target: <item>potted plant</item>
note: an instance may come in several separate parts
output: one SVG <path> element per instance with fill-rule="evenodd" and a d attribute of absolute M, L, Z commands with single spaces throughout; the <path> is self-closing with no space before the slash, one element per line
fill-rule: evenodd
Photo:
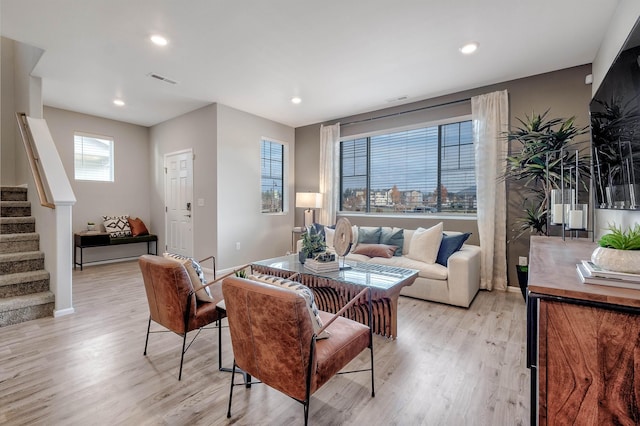
<path fill-rule="evenodd" d="M 299 259 L 300 263 L 305 263 L 305 259 L 311 258 L 316 254 L 321 252 L 325 250 L 326 246 L 323 235 L 318 232 L 313 226 L 312 226 L 307 228 L 306 232 L 302 234 L 302 247 L 299 253 Z"/>
<path fill-rule="evenodd" d="M 575 116 L 568 119 L 555 118 L 547 119 L 548 110 L 542 114 L 525 115 L 524 119 L 517 119 L 521 125 L 506 135 L 509 142 L 517 142 L 521 144 L 520 150 L 507 157 L 507 167 L 503 178 L 520 184 L 524 189 L 523 215 L 514 222 L 514 236 L 509 242 L 517 239 L 526 234 L 534 234 L 543 235 L 548 233 L 549 219 L 549 205 L 551 190 L 560 188 L 564 184 L 568 187 L 567 176 L 563 176 L 562 168 L 578 164 L 578 173 L 583 176 L 589 176 L 590 166 L 587 158 L 575 150 L 574 139 L 588 131 L 588 127 L 579 128 L 575 126 Z M 528 266 L 517 265 L 519 284 L 524 297 L 525 297 L 528 277 Z M 587 189 L 586 179 L 581 179 L 585 189 Z"/>
<path fill-rule="evenodd" d="M 604 269 L 617 272 L 640 274 L 640 224 L 636 223 L 633 228 L 630 227 L 625 230 L 621 227 L 610 225 L 608 229 L 610 233 L 603 235 L 598 242 L 598 246 L 591 256 L 591 261 L 598 266 Z"/>
<path fill-rule="evenodd" d="M 87 230 L 90 231 L 95 231 L 95 223 L 93 222 L 88 222 L 87 225 Z"/>

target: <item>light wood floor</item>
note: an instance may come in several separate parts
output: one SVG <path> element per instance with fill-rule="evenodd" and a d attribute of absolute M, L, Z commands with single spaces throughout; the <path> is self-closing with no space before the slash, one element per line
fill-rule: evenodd
<path fill-rule="evenodd" d="M 217 330 L 204 330 L 186 354 L 182 381 L 177 380 L 181 339 L 173 333 L 151 334 L 147 358 L 143 354 L 148 311 L 141 278 L 136 261 L 86 267 L 84 271 L 74 271 L 74 314 L 58 318 L 47 318 L 0 329 L 0 424 L 97 425 L 129 424 L 134 425 L 303 424 L 303 409 L 297 402 L 264 385 L 255 385 L 250 389 L 235 387 L 232 419 L 225 418 L 231 374 L 217 371 Z M 401 297 L 399 305 L 399 339 L 389 340 L 376 336 L 374 344 L 376 388 L 376 398 L 370 397 L 370 376 L 367 372 L 336 376 L 311 397 L 310 424 L 341 425 L 528 425 L 529 401 L 529 372 L 525 366 L 525 306 L 519 293 L 481 292 L 468 310 Z M 223 329 L 224 364 L 232 362 L 228 331 Z M 350 367 L 367 366 L 369 354 L 366 350 Z"/>

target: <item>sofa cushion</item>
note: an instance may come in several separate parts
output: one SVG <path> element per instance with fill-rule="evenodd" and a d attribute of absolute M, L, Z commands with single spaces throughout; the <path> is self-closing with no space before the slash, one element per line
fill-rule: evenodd
<path fill-rule="evenodd" d="M 436 261 L 439 265 L 447 266 L 447 262 L 449 257 L 454 253 L 458 251 L 471 234 L 472 233 L 466 233 L 454 235 L 449 235 L 445 233 L 443 236 L 438 253 Z"/>
<path fill-rule="evenodd" d="M 110 235 L 112 237 L 124 237 L 132 235 L 128 220 L 129 215 L 122 215 L 120 216 L 102 216 L 105 229 Z"/>
<path fill-rule="evenodd" d="M 346 259 L 350 261 L 363 262 L 369 262 L 372 258 L 366 255 L 362 254 L 355 254 L 354 252 L 350 252 L 346 257 Z"/>
<path fill-rule="evenodd" d="M 399 246 L 383 244 L 359 244 L 356 248 L 353 253 L 365 255 L 369 257 L 379 257 L 388 258 L 393 257 Z"/>
<path fill-rule="evenodd" d="M 198 262 L 191 258 L 178 254 L 166 252 L 162 254 L 164 258 L 177 262 L 183 265 L 187 272 L 191 280 L 197 300 L 204 302 L 213 302 L 214 300 L 211 294 L 209 287 L 202 287 L 207 283 L 202 270 Z"/>
<path fill-rule="evenodd" d="M 418 228 L 413 234 L 410 247 L 407 256 L 411 259 L 421 261 L 430 264 L 435 263 L 442 238 L 443 230 L 443 223 L 441 222 L 427 229 Z"/>
<path fill-rule="evenodd" d="M 389 258 L 371 258 L 368 262 L 377 264 L 418 270 L 419 277 L 424 278 L 428 278 L 438 280 L 448 280 L 448 268 L 436 263 L 431 264 L 411 259 L 406 256 L 398 257 L 393 257 Z"/>
<path fill-rule="evenodd" d="M 394 256 L 402 256 L 403 252 L 404 240 L 404 231 L 402 228 L 390 227 L 382 227 L 380 237 L 380 244 L 384 244 L 398 247 L 399 249 L 395 251 Z"/>
<path fill-rule="evenodd" d="M 358 238 L 357 240 L 358 244 L 364 243 L 365 244 L 378 244 L 380 240 L 381 231 L 381 227 L 358 227 Z"/>
<path fill-rule="evenodd" d="M 287 290 L 295 292 L 303 297 L 306 301 L 307 308 L 313 327 L 315 334 L 323 327 L 323 323 L 320 317 L 318 308 L 315 303 L 314 294 L 309 288 L 302 284 L 288 279 L 269 275 L 256 273 L 249 276 L 249 279 L 260 282 L 283 288 Z M 319 335 L 317 335 L 317 339 L 322 339 L 327 338 L 331 335 L 325 330 Z"/>

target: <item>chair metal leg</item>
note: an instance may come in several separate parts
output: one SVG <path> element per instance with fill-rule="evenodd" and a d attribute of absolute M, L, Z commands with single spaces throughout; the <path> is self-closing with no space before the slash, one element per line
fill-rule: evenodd
<path fill-rule="evenodd" d="M 234 383 L 235 373 L 236 367 L 235 358 L 234 360 L 232 370 L 231 383 L 229 397 L 229 402 L 228 407 L 227 418 L 231 418 L 231 410 L 232 398 Z"/>
<path fill-rule="evenodd" d="M 307 426 L 308 422 L 309 406 L 309 402 L 308 400 L 304 402 L 303 401 L 304 411 L 304 425 Z"/>
<path fill-rule="evenodd" d="M 374 397 L 375 397 L 375 393 L 374 376 L 374 362 L 373 347 L 372 345 L 370 349 L 371 361 L 371 390 L 372 388 L 371 396 Z"/>
<path fill-rule="evenodd" d="M 145 355 L 146 357 L 147 351 L 148 342 L 150 331 L 151 317 L 149 317 L 147 333 L 146 335 L 145 346 L 143 355 Z"/>
<path fill-rule="evenodd" d="M 182 372 L 184 355 L 185 354 L 185 350 L 187 334 L 186 331 L 183 336 L 183 341 L 181 357 L 179 375 L 179 381 L 181 380 L 181 376 Z"/>
<path fill-rule="evenodd" d="M 218 361 L 219 371 L 222 371 L 222 351 L 221 324 L 221 319 L 220 317 L 217 321 L 218 327 Z"/>

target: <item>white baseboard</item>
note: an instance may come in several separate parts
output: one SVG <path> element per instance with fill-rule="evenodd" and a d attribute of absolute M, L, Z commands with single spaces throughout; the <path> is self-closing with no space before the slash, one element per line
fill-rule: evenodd
<path fill-rule="evenodd" d="M 60 317 L 67 315 L 73 314 L 75 313 L 75 309 L 73 308 L 65 308 L 67 309 L 55 310 L 54 311 L 53 315 L 55 318 Z"/>
<path fill-rule="evenodd" d="M 508 287 L 507 285 L 507 291 L 510 292 L 514 292 L 521 293 L 521 291 L 520 287 L 513 286 L 509 285 Z"/>

